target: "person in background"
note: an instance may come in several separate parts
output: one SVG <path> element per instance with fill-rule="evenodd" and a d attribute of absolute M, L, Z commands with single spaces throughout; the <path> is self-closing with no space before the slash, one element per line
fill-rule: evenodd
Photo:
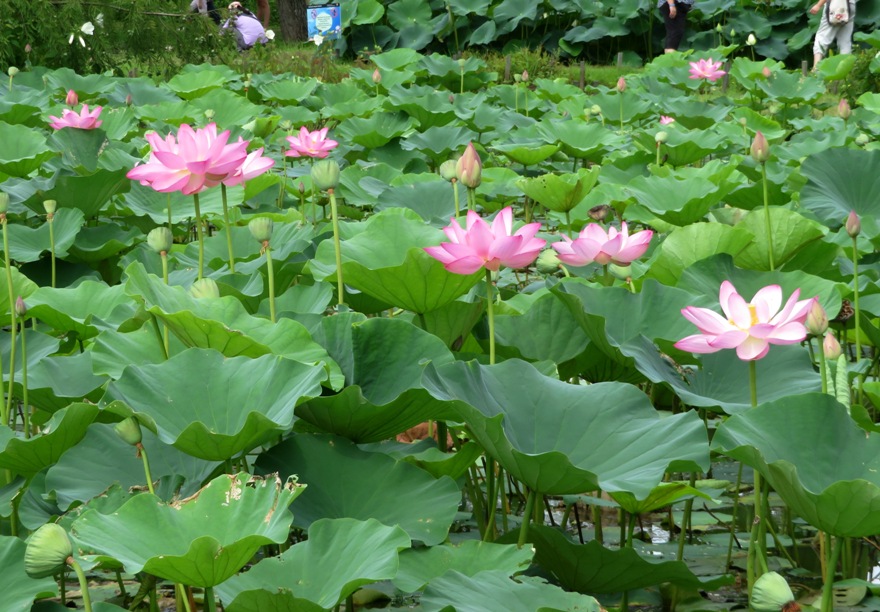
<path fill-rule="evenodd" d="M 694 0 L 658 0 L 658 7 L 663 17 L 666 30 L 666 36 L 664 46 L 664 53 L 671 53 L 678 50 L 686 28 L 686 15 L 693 8 Z"/>
<path fill-rule="evenodd" d="M 255 15 L 250 11 L 244 8 L 238 1 L 232 3 L 227 7 L 231 14 L 230 18 L 223 24 L 222 29 L 233 29 L 235 33 L 238 50 L 243 51 L 249 49 L 254 46 L 257 42 L 265 44 L 269 41 L 265 34 L 265 29 Z"/>
<path fill-rule="evenodd" d="M 852 52 L 852 37 L 854 28 L 855 12 L 855 0 L 848 0 L 847 5 L 849 13 L 849 19 L 845 24 L 835 25 L 830 23 L 827 9 L 823 10 L 828 0 L 819 0 L 808 10 L 812 14 L 822 13 L 813 46 L 814 60 L 813 69 L 824 58 L 832 42 L 836 41 L 840 54 L 848 54 Z"/>
<path fill-rule="evenodd" d="M 262 24 L 264 29 L 266 29 L 269 27 L 270 15 L 270 9 L 269 0 L 256 0 L 257 4 L 257 17 Z"/>
<path fill-rule="evenodd" d="M 220 13 L 215 5 L 214 0 L 192 0 L 190 4 L 190 11 L 202 14 L 207 14 L 219 27 L 221 20 Z"/>

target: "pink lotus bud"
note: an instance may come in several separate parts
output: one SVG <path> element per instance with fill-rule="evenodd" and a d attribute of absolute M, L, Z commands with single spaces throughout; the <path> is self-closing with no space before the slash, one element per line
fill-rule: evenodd
<path fill-rule="evenodd" d="M 450 104 L 454 104 L 455 98 L 453 94 L 449 94 L 448 99 L 448 100 Z"/>
<path fill-rule="evenodd" d="M 481 173 L 482 165 L 481 160 L 471 141 L 467 147 L 464 154 L 459 159 L 456 165 L 456 172 L 459 182 L 469 188 L 473 189 L 479 186 L 481 182 Z"/>
<path fill-rule="evenodd" d="M 18 296 L 15 302 L 14 308 L 16 316 L 19 318 L 24 318 L 27 312 L 27 307 L 24 301 L 21 296 Z"/>
<path fill-rule="evenodd" d="M 298 186 L 298 190 L 301 195 L 305 193 L 305 187 L 303 181 L 299 181 Z"/>
<path fill-rule="evenodd" d="M 823 335 L 827 331 L 829 324 L 827 313 L 818 301 L 814 299 L 812 307 L 808 314 L 805 322 L 805 326 L 810 334 L 819 337 Z"/>
<path fill-rule="evenodd" d="M 841 345 L 833 333 L 826 333 L 823 343 L 824 355 L 826 360 L 836 360 L 842 353 Z"/>
<path fill-rule="evenodd" d="M 76 92 L 72 89 L 67 92 L 65 103 L 69 106 L 73 107 L 77 105 L 79 101 L 78 100 L 78 96 Z"/>
<path fill-rule="evenodd" d="M 852 111 L 850 106 L 846 98 L 841 98 L 841 99 L 838 105 L 838 116 L 844 120 L 848 119 L 851 115 Z"/>
<path fill-rule="evenodd" d="M 765 78 L 769 78 L 772 76 L 772 72 L 769 68 L 765 66 L 762 70 L 762 74 Z"/>
<path fill-rule="evenodd" d="M 373 73 L 372 74 L 372 79 L 373 83 L 378 85 L 381 82 L 382 78 L 381 74 L 378 69 L 375 69 Z"/>
<path fill-rule="evenodd" d="M 129 94 L 126 96 L 125 103 L 127 106 L 131 106 L 132 104 L 132 98 L 131 94 Z"/>
<path fill-rule="evenodd" d="M 622 93 L 626 90 L 626 83 L 625 78 L 621 76 L 618 80 L 617 85 L 616 87 L 619 92 Z"/>
<path fill-rule="evenodd" d="M 523 82 L 528 82 L 529 78 L 529 74 L 527 70 L 525 70 L 522 72 L 521 79 Z"/>
<path fill-rule="evenodd" d="M 855 238 L 859 235 L 861 230 L 861 226 L 860 219 L 856 212 L 853 209 L 849 214 L 845 223 L 845 227 L 846 231 L 850 237 Z"/>
<path fill-rule="evenodd" d="M 27 54 L 31 53 L 32 49 L 32 48 L 29 42 L 25 46 L 25 50 L 26 54 Z"/>
<path fill-rule="evenodd" d="M 767 140 L 761 132 L 757 131 L 751 146 L 751 155 L 756 162 L 760 163 L 764 163 L 768 160 L 770 155 L 769 150 L 769 144 Z"/>

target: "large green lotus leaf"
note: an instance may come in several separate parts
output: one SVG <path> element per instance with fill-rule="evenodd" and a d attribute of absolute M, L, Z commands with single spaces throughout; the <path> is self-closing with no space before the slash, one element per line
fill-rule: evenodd
<path fill-rule="evenodd" d="M 709 130 L 677 130 L 667 130 L 667 140 L 661 147 L 661 157 L 665 157 L 668 164 L 675 167 L 687 166 L 714 154 L 729 145 L 728 139 L 722 134 Z M 647 132 L 636 133 L 632 138 L 645 149 L 654 152 L 656 148 L 654 132 Z"/>
<path fill-rule="evenodd" d="M 227 89 L 214 89 L 190 103 L 194 107 L 204 113 L 212 110 L 215 114 L 213 119 L 219 126 L 227 126 L 242 125 L 265 112 L 265 107 L 254 104 L 244 97 Z"/>
<path fill-rule="evenodd" d="M 547 174 L 533 178 L 524 177 L 516 182 L 517 186 L 530 198 L 545 207 L 553 211 L 567 213 L 578 205 L 598 181 L 600 168 L 597 166 L 589 170 L 581 169 L 575 174 Z"/>
<path fill-rule="evenodd" d="M 551 142 L 556 141 L 562 144 L 562 151 L 571 157 L 593 159 L 595 155 L 597 161 L 606 151 L 609 146 L 621 140 L 622 136 L 598 123 L 590 123 L 573 119 L 569 121 L 543 121 L 538 124 L 538 130 Z"/>
<path fill-rule="evenodd" d="M 407 209 L 388 209 L 368 219 L 360 233 L 342 243 L 343 278 L 347 284 L 384 302 L 419 313 L 424 313 L 439 308 L 466 293 L 485 275 L 481 271 L 470 275 L 460 275 L 447 272 L 441 263 L 426 253 L 423 247 L 440 244 L 444 234 L 425 224 L 414 212 Z M 312 272 L 318 280 L 335 280 L 336 270 L 334 250 L 330 240 L 325 240 L 319 245 L 315 258 L 310 264 Z"/>
<path fill-rule="evenodd" d="M 553 295 L 545 294 L 533 302 L 522 315 L 495 315 L 495 328 L 496 342 L 502 346 L 515 347 L 525 359 L 535 361 L 549 360 L 559 364 L 574 358 L 586 348 L 589 340 L 577 321 L 563 302 Z"/>
<path fill-rule="evenodd" d="M 79 232 L 65 259 L 71 262 L 84 262 L 89 264 L 96 265 L 128 249 L 137 241 L 141 240 L 143 236 L 141 230 L 135 227 L 124 227 L 119 224 L 110 222 L 94 227 L 84 226 Z"/>
<path fill-rule="evenodd" d="M 586 386 L 571 385 L 543 375 L 531 365 L 518 360 L 510 360 L 494 366 L 483 366 L 475 362 L 458 362 L 426 369 L 425 386 L 436 398 L 451 401 L 477 441 L 513 475 L 532 489 L 547 494 L 566 494 L 601 488 L 606 491 L 628 491 L 645 498 L 668 470 L 708 466 L 708 446 L 704 427 L 694 411 L 661 419 L 644 394 L 633 386 L 621 383 L 603 383 Z"/>
<path fill-rule="evenodd" d="M 667 285 L 675 285 L 684 270 L 697 261 L 723 252 L 736 257 L 751 241 L 754 235 L 742 228 L 736 228 L 720 223 L 696 223 L 671 231 L 659 246 L 647 275 Z"/>
<path fill-rule="evenodd" d="M 13 536 L 0 536 L 0 565 L 4 570 L 0 575 L 0 588 L 3 594 L 3 607 L 10 611 L 21 611 L 30 610 L 34 600 L 46 597 L 54 597 L 57 593 L 57 584 L 52 576 L 36 579 L 29 577 L 25 570 L 24 557 L 27 544 L 21 538 Z"/>
<path fill-rule="evenodd" d="M 344 436 L 356 442 L 372 442 L 388 439 L 424 421 L 449 418 L 445 403 L 434 400 L 421 386 L 421 377 L 426 362 L 447 363 L 453 360 L 452 355 L 440 339 L 400 319 L 376 318 L 352 324 L 352 360 L 345 364 L 346 386 L 339 394 L 316 397 L 298 406 L 295 411 L 297 416 L 327 432 Z"/>
<path fill-rule="evenodd" d="M 406 150 L 417 150 L 431 158 L 435 165 L 452 158 L 452 154 L 460 150 L 477 137 L 476 133 L 463 126 L 444 126 L 431 127 L 420 133 L 414 133 L 401 141 L 401 147 Z"/>
<path fill-rule="evenodd" d="M 49 138 L 48 143 L 52 149 L 62 154 L 62 160 L 67 167 L 75 169 L 84 174 L 93 172 L 97 169 L 99 154 L 108 142 L 106 133 L 101 129 L 84 130 L 80 129 L 62 129 L 54 132 Z"/>
<path fill-rule="evenodd" d="M 47 423 L 42 426 L 40 434 L 27 438 L 17 433 L 4 425 L 0 425 L 0 467 L 25 476 L 31 476 L 54 464 L 64 452 L 78 443 L 84 436 L 87 428 L 94 420 L 98 413 L 98 407 L 92 404 L 79 403 L 71 405 L 55 413 Z"/>
<path fill-rule="evenodd" d="M 131 365 L 124 371 L 122 377 L 109 385 L 105 400 L 122 400 L 135 412 L 149 417 L 160 439 L 194 456 L 209 460 L 226 460 L 252 449 L 289 429 L 294 421 L 293 409 L 302 399 L 319 395 L 324 372 L 322 366 L 312 366 L 270 355 L 255 358 L 241 357 L 226 358 L 215 350 L 189 349 L 160 364 Z"/>
<path fill-rule="evenodd" d="M 101 74 L 79 75 L 69 68 L 64 67 L 47 73 L 45 77 L 54 89 L 66 91 L 73 90 L 81 96 L 95 96 L 99 94 L 103 94 L 113 90 L 116 84 L 115 79 L 105 74 Z"/>
<path fill-rule="evenodd" d="M 81 339 L 87 339 L 98 335 L 99 329 L 106 327 L 116 327 L 132 314 L 133 304 L 121 285 L 111 287 L 103 283 L 87 280 L 72 288 L 61 288 L 41 287 L 27 299 L 28 315 L 37 318 L 40 322 L 48 324 L 57 332 L 67 333 L 74 332 Z"/>
<path fill-rule="evenodd" d="M 306 488 L 292 479 L 283 484 L 276 474 L 263 478 L 244 473 L 233 475 L 221 475 L 189 498 L 166 504 L 152 494 L 136 495 L 110 515 L 91 510 L 84 513 L 72 524 L 71 535 L 79 547 L 85 549 L 83 556 L 105 555 L 120 561 L 130 573 L 143 571 L 161 578 L 193 586 L 207 587 L 219 584 L 236 573 L 249 562 L 262 545 L 286 542 L 293 516 L 287 508 Z"/>
<path fill-rule="evenodd" d="M 482 448 L 475 442 L 467 441 L 453 452 L 441 452 L 433 439 L 425 439 L 411 443 L 391 441 L 358 445 L 363 450 L 382 453 L 396 459 L 406 461 L 428 472 L 436 478 L 447 476 L 456 480 L 464 475 L 467 471 L 482 454 Z"/>
<path fill-rule="evenodd" d="M 196 70 L 189 70 L 173 77 L 166 83 L 167 87 L 186 100 L 191 100 L 199 97 L 214 89 L 224 87 L 229 80 L 228 72 L 217 69 L 213 66 L 203 64 Z"/>
<path fill-rule="evenodd" d="M 425 585 L 451 569 L 471 578 L 481 572 L 491 570 L 505 573 L 510 576 L 528 569 L 534 554 L 532 550 L 511 545 L 507 545 L 471 540 L 467 540 L 457 545 L 449 544 L 427 548 L 410 549 L 400 553 L 400 569 L 392 581 L 397 588 L 405 592 L 413 592 L 423 589 Z"/>
<path fill-rule="evenodd" d="M 861 429 L 849 416 L 845 408 L 829 395 L 816 393 L 782 398 L 730 418 L 721 425 L 713 438 L 713 449 L 753 467 L 764 475 L 789 508 L 816 528 L 839 537 L 861 537 L 877 534 L 880 527 L 880 435 Z"/>
<path fill-rule="evenodd" d="M 381 113 L 375 113 L 368 118 L 354 117 L 345 120 L 337 127 L 336 134 L 343 139 L 360 145 L 368 149 L 374 149 L 383 146 L 392 140 L 404 134 L 413 127 L 415 120 L 404 113 Z"/>
<path fill-rule="evenodd" d="M 149 216 L 154 223 L 161 224 L 167 223 L 168 217 L 168 208 L 170 204 L 172 222 L 177 223 L 194 218 L 194 205 L 192 196 L 186 196 L 179 192 L 170 193 L 160 193 L 139 183 L 126 179 L 126 183 L 130 186 L 130 190 L 125 197 L 125 206 L 138 216 Z M 203 216 L 212 215 L 222 216 L 222 195 L 220 189 L 210 189 L 200 194 L 200 211 Z M 241 185 L 227 188 L 227 202 L 243 202 L 244 189 Z"/>
<path fill-rule="evenodd" d="M 629 123 L 653 113 L 651 101 L 640 95 L 626 92 L 622 95 L 615 91 L 589 97 L 591 102 L 598 105 L 602 112 L 602 118 L 619 128 L 621 121 L 621 115 L 624 123 Z"/>
<path fill-rule="evenodd" d="M 9 224 L 9 245 L 10 257 L 14 260 L 23 263 L 37 261 L 43 253 L 51 250 L 48 222 L 43 222 L 38 228 L 33 228 L 19 224 Z M 83 214 L 79 209 L 62 208 L 55 214 L 54 225 L 55 253 L 57 257 L 63 258 L 74 241 L 83 224 L 84 218 Z"/>
<path fill-rule="evenodd" d="M 284 104 L 293 104 L 301 101 L 307 98 L 313 93 L 319 84 L 316 79 L 310 78 L 299 80 L 294 80 L 289 78 L 285 78 L 258 86 L 257 88 L 260 93 L 266 100 L 278 102 Z"/>
<path fill-rule="evenodd" d="M 552 527 L 537 525 L 529 529 L 528 540 L 535 546 L 535 561 L 555 578 L 564 589 L 584 593 L 605 594 L 621 592 L 666 583 L 695 590 L 711 590 L 733 582 L 733 576 L 714 577 L 704 580 L 698 577 L 681 561 L 659 561 L 642 557 L 633 549 L 608 550 L 594 540 L 582 545 L 571 541 L 565 534 Z"/>
<path fill-rule="evenodd" d="M 45 138 L 39 130 L 35 130 L 24 125 L 11 125 L 0 121 L 0 142 L 4 143 L 0 156 L 0 171 L 11 176 L 25 178 L 55 154 L 50 149 Z"/>
<path fill-rule="evenodd" d="M 291 547 L 280 556 L 263 560 L 247 572 L 233 577 L 218 588 L 217 593 L 229 611 L 254 609 L 246 605 L 239 608 L 238 599 L 248 600 L 248 591 L 269 589 L 274 595 L 273 610 L 297 610 L 295 600 L 302 599 L 313 602 L 323 609 L 331 608 L 364 585 L 393 578 L 398 572 L 398 555 L 400 550 L 409 548 L 411 543 L 408 534 L 398 526 L 387 526 L 374 519 L 363 521 L 347 518 L 315 520 L 308 530 L 308 539 Z"/>
<path fill-rule="evenodd" d="M 130 364 L 158 364 L 166 359 L 163 346 L 158 340 L 154 328 L 150 325 L 145 325 L 134 331 L 126 333 L 109 330 L 102 331 L 94 341 L 87 352 L 91 355 L 92 368 L 95 374 L 108 376 L 117 379 L 121 376 L 125 367 Z M 168 338 L 171 342 L 171 355 L 178 353 L 180 346 L 175 347 L 175 339 Z"/>
<path fill-rule="evenodd" d="M 97 401 L 103 393 L 100 387 L 107 382 L 106 377 L 94 375 L 92 370 L 91 355 L 87 353 L 68 355 L 55 355 L 34 359 L 28 345 L 28 402 L 33 406 L 48 413 L 56 412 L 74 401 Z M 13 387 L 13 396 L 23 400 L 22 367 L 17 354 L 16 363 L 16 375 Z M 5 363 L 8 363 L 9 344 L 7 340 L 2 346 Z M 27 329 L 28 342 L 38 333 Z"/>
<path fill-rule="evenodd" d="M 772 78 L 757 81 L 757 86 L 771 98 L 785 104 L 810 104 L 816 101 L 825 91 L 825 87 L 820 80 L 813 78 L 804 79 L 798 72 L 779 70 L 774 72 Z"/>
<path fill-rule="evenodd" d="M 713 500 L 709 495 L 683 482 L 662 482 L 653 489 L 647 497 L 639 499 L 629 492 L 613 492 L 609 495 L 616 501 L 619 506 L 632 515 L 636 515 L 654 512 L 687 498 L 700 497 L 707 500 Z"/>
<path fill-rule="evenodd" d="M 362 451 L 346 439 L 334 436 L 297 434 L 262 454 L 256 464 L 263 470 L 297 474 L 302 482 L 312 485 L 297 503 L 297 526 L 306 528 L 321 518 L 352 518 L 360 520 L 375 519 L 388 526 L 398 525 L 414 540 L 419 540 L 430 546 L 444 541 L 457 511 L 461 496 L 458 486 L 448 477 L 437 478 L 404 461 L 397 461 L 381 454 Z"/>
<path fill-rule="evenodd" d="M 598 602 L 590 596 L 567 592 L 538 578 L 528 577 L 510 578 L 506 571 L 486 570 L 471 577 L 453 570 L 430 582 L 421 599 L 421 607 L 427 612 L 484 612 L 488 610 L 503 610 L 510 612 L 600 612 L 601 608 Z"/>
<path fill-rule="evenodd" d="M 122 440 L 114 430 L 113 425 L 96 423 L 89 427 L 83 439 L 63 454 L 56 464 L 49 468 L 46 477 L 46 490 L 51 492 L 59 508 L 66 510 L 72 505 L 87 501 L 99 495 L 116 482 L 124 490 L 136 487 L 140 490 L 145 490 L 145 478 L 144 467 L 136 449 Z M 161 442 L 148 428 L 142 428 L 142 443 L 149 453 L 151 472 L 153 479 L 174 481 L 181 497 L 195 493 L 210 474 L 215 471 L 218 463 L 197 459 Z"/>
<path fill-rule="evenodd" d="M 492 144 L 491 149 L 498 152 L 512 161 L 527 167 L 536 165 L 546 160 L 555 154 L 560 148 L 559 144 L 551 143 L 535 138 L 529 138 L 525 139 L 520 137 L 513 141 L 497 142 Z"/>
<path fill-rule="evenodd" d="M 795 212 L 784 208 L 769 208 L 774 262 L 775 267 L 782 266 L 800 250 L 812 242 L 819 240 L 828 232 L 826 227 Z M 764 209 L 755 209 L 747 214 L 735 227 L 747 230 L 754 236 L 753 242 L 734 257 L 734 262 L 742 268 L 758 270 L 769 270 L 769 256 L 770 246 L 767 241 Z"/>
<path fill-rule="evenodd" d="M 132 181 L 125 176 L 127 169 L 117 170 L 99 169 L 88 176 L 81 176 L 62 174 L 57 177 L 52 188 L 42 192 L 38 191 L 33 197 L 28 198 L 26 205 L 39 215 L 44 215 L 43 200 L 52 199 L 57 201 L 59 209 L 56 215 L 56 223 L 59 215 L 66 209 L 79 209 L 87 219 L 95 218 L 108 203 L 114 195 L 126 192 L 132 187 Z M 58 229 L 56 225 L 56 241 Z M 145 188 L 136 183 L 137 187 Z M 164 215 L 159 221 L 165 220 Z"/>
<path fill-rule="evenodd" d="M 428 129 L 446 126 L 456 118 L 454 107 L 449 101 L 448 95 L 432 89 L 424 95 L 418 95 L 402 86 L 398 85 L 390 88 L 389 95 L 386 105 L 391 110 L 402 110 L 417 121 L 421 130 L 425 133 Z M 446 157 L 442 149 L 431 152 L 431 157 L 436 161 Z M 456 136 L 453 131 L 452 137 L 459 141 L 462 137 L 462 130 L 469 132 L 466 128 L 453 128 L 460 133 Z M 449 137 L 445 137 L 442 146 L 451 150 L 455 150 L 449 141 Z M 408 150 L 416 149 L 421 151 L 422 147 L 402 146 Z M 438 137 L 430 136 L 431 140 Z M 469 142 L 471 137 L 463 143 Z"/>
<path fill-rule="evenodd" d="M 379 211 L 391 208 L 408 208 L 432 225 L 439 226 L 448 223 L 455 213 L 455 191 L 458 190 L 460 208 L 464 208 L 466 200 L 466 188 L 458 183 L 449 183 L 436 176 L 436 180 L 389 186 L 379 194 L 374 210 Z"/>

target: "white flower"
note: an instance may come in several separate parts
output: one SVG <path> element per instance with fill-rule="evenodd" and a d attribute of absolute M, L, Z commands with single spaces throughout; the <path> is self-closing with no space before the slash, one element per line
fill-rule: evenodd
<path fill-rule="evenodd" d="M 315 35 L 313 39 L 316 46 L 320 46 L 323 43 L 324 37 L 320 35 Z"/>
<path fill-rule="evenodd" d="M 72 44 L 74 40 L 75 36 L 74 32 L 73 34 L 72 32 L 69 38 L 69 44 Z"/>
<path fill-rule="evenodd" d="M 752 32 L 747 38 L 746 44 L 749 46 L 753 46 L 756 45 L 757 41 L 755 36 Z"/>
<path fill-rule="evenodd" d="M 275 36 L 275 34 L 273 30 L 270 29 L 265 31 L 265 35 L 268 40 L 274 40 Z"/>
<path fill-rule="evenodd" d="M 95 22 L 96 22 L 98 26 L 103 27 L 104 23 L 103 19 L 104 19 L 103 13 L 99 13 L 95 18 Z"/>
<path fill-rule="evenodd" d="M 90 21 L 83 24 L 80 29 L 84 34 L 91 35 L 94 33 L 95 27 Z"/>

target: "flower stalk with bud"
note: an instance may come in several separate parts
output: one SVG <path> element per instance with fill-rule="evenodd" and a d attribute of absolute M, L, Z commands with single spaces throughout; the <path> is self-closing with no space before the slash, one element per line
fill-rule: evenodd
<path fill-rule="evenodd" d="M 261 252 L 265 253 L 267 261 L 267 273 L 268 283 L 270 315 L 270 319 L 274 324 L 276 321 L 275 296 L 274 270 L 271 252 L 271 239 L 273 231 L 273 223 L 272 219 L 265 217 L 259 217 L 251 220 L 248 227 L 252 235 L 261 245 Z"/>
<path fill-rule="evenodd" d="M 8 295 L 8 300 L 11 317 L 10 367 L 9 374 L 8 396 L 5 404 L 0 400 L 0 406 L 4 406 L 5 410 L 2 415 L 2 423 L 8 425 L 10 421 L 13 388 L 15 371 L 17 328 L 14 311 L 15 297 L 11 268 L 8 231 L 8 221 L 7 216 L 9 197 L 6 193 L 0 192 L 0 223 L 2 227 L 4 258 Z"/>
<path fill-rule="evenodd" d="M 767 238 L 769 266 L 770 271 L 775 270 L 773 247 L 771 217 L 770 218 L 768 184 L 766 170 L 766 161 L 770 158 L 769 144 L 765 136 L 759 131 L 757 131 L 753 140 L 750 150 L 752 158 L 761 165 L 763 189 L 764 211 L 765 229 Z"/>
<path fill-rule="evenodd" d="M 337 304 L 341 307 L 345 302 L 343 274 L 341 252 L 338 212 L 335 190 L 339 182 L 340 169 L 338 163 L 331 159 L 322 159 L 313 165 L 311 171 L 311 178 L 314 189 L 325 191 L 328 195 L 330 203 L 337 277 Z"/>
<path fill-rule="evenodd" d="M 137 457 L 141 459 L 143 464 L 148 489 L 151 494 L 155 494 L 147 452 L 142 442 L 142 433 L 139 422 L 136 417 L 132 415 L 118 423 L 114 427 L 116 434 L 126 443 L 137 448 Z"/>
<path fill-rule="evenodd" d="M 51 287 L 56 288 L 56 257 L 55 250 L 54 227 L 54 217 L 57 207 L 57 201 L 53 200 L 47 200 L 43 202 L 44 209 L 46 213 L 49 230 L 50 250 L 51 272 Z"/>
<path fill-rule="evenodd" d="M 861 343 L 859 295 L 859 275 L 858 262 L 859 258 L 857 241 L 861 230 L 861 223 L 858 214 L 853 210 L 849 214 L 845 223 L 845 230 L 852 240 L 853 281 L 854 285 L 853 302 L 854 316 L 856 363 L 858 364 L 861 358 Z"/>
<path fill-rule="evenodd" d="M 170 229 L 164 226 L 160 226 L 150 231 L 147 237 L 147 243 L 160 257 L 162 265 L 163 280 L 167 286 L 169 284 L 168 263 L 167 255 L 170 250 L 173 243 L 173 235 Z M 163 346 L 166 359 L 168 358 L 170 349 L 169 342 L 169 332 L 166 325 L 163 332 Z"/>

